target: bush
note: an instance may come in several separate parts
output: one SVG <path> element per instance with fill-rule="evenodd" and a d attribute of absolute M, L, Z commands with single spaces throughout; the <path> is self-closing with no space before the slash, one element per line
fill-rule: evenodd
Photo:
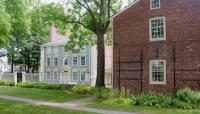
<path fill-rule="evenodd" d="M 150 93 L 145 95 L 144 94 L 132 98 L 133 100 L 133 105 L 140 106 L 145 106 L 156 107 L 160 108 L 161 107 L 166 108 L 170 108 L 170 107 L 175 105 L 176 102 L 177 101 L 168 95 L 165 95 L 153 93 Z"/>
<path fill-rule="evenodd" d="M 187 88 L 180 89 L 177 93 L 176 96 L 180 101 L 185 101 L 183 102 L 191 103 L 200 104 L 200 92 L 196 92 L 192 90 L 192 89 L 187 87 Z"/>
<path fill-rule="evenodd" d="M 73 85 L 72 92 L 76 94 L 85 95 L 90 93 L 92 87 L 90 85 L 84 84 L 78 84 L 74 86 Z"/>
<path fill-rule="evenodd" d="M 95 95 L 97 99 L 108 99 L 113 98 L 113 92 L 111 88 L 96 88 L 96 90 Z"/>
<path fill-rule="evenodd" d="M 13 81 L 0 81 L 0 86 L 15 86 L 15 82 Z"/>
<path fill-rule="evenodd" d="M 66 87 L 62 84 L 53 84 L 39 83 L 19 83 L 18 82 L 17 87 L 28 88 L 35 88 L 42 89 L 57 90 L 64 90 L 65 88 Z"/>

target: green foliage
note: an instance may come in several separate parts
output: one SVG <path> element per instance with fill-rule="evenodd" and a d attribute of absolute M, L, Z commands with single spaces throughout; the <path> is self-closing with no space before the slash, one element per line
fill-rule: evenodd
<path fill-rule="evenodd" d="M 96 98 L 101 99 L 108 99 L 117 98 L 119 100 L 128 98 L 128 99 L 132 97 L 132 96 L 129 90 L 127 90 L 124 88 L 121 89 L 121 91 L 117 90 L 114 90 L 110 88 L 96 88 L 96 94 L 95 92 Z"/>
<path fill-rule="evenodd" d="M 19 83 L 15 86 L 25 88 L 33 88 L 42 89 L 57 90 L 64 90 L 65 88 L 66 87 L 62 84 L 53 84 L 39 83 Z"/>
<path fill-rule="evenodd" d="M 177 92 L 176 97 L 180 100 L 188 103 L 199 104 L 200 104 L 200 92 L 196 92 L 194 91 L 190 88 L 185 88 L 181 89 Z"/>
<path fill-rule="evenodd" d="M 111 88 L 96 88 L 96 90 L 95 95 L 97 99 L 109 99 L 113 98 L 113 92 Z"/>
<path fill-rule="evenodd" d="M 138 96 L 132 98 L 133 100 L 133 105 L 140 106 L 145 106 L 156 107 L 160 108 L 162 107 L 166 108 L 170 108 L 172 105 L 173 107 L 176 102 L 173 98 L 168 95 L 165 95 L 153 93 L 148 93 L 150 94 L 142 94 Z"/>
<path fill-rule="evenodd" d="M 76 85 L 72 88 L 72 92 L 76 94 L 84 95 L 89 94 L 91 89 L 92 89 L 92 87 L 86 84 L 78 84 Z"/>
<path fill-rule="evenodd" d="M 10 81 L 6 80 L 7 81 L 0 81 L 0 86 L 15 86 L 15 82 L 14 81 Z"/>

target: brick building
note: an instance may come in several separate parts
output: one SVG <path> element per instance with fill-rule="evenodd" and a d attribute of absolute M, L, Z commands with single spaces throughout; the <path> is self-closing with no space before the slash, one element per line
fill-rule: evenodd
<path fill-rule="evenodd" d="M 147 92 L 151 91 L 158 92 L 175 92 L 177 89 L 185 87 L 191 87 L 194 89 L 200 89 L 200 19 L 200 0 L 136 0 L 136 1 L 113 17 L 112 19 L 113 33 L 113 87 L 117 89 L 124 87 L 131 90 L 135 94 L 142 92 Z"/>

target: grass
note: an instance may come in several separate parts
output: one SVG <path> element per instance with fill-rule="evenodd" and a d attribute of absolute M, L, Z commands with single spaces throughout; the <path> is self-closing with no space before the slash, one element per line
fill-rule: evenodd
<path fill-rule="evenodd" d="M 33 99 L 40 100 L 48 101 L 53 102 L 64 102 L 76 99 L 81 98 L 81 96 L 67 92 L 63 90 L 47 90 L 39 89 L 23 88 L 7 87 L 0 87 L 0 95 L 6 95 L 20 97 Z"/>
<path fill-rule="evenodd" d="M 0 114 L 94 114 L 96 113 L 92 113 L 80 111 L 69 110 L 60 108 L 56 108 L 47 106 L 37 106 L 26 103 L 19 102 L 8 100 L 0 99 Z"/>
<path fill-rule="evenodd" d="M 174 109 L 160 108 L 144 107 L 132 106 L 128 104 L 113 104 L 106 101 L 104 102 L 105 101 L 100 101 L 96 100 L 98 101 L 92 102 L 87 104 L 87 106 L 95 108 L 104 109 L 116 110 L 121 111 L 136 112 L 144 114 L 200 114 L 200 110 L 188 110 Z"/>

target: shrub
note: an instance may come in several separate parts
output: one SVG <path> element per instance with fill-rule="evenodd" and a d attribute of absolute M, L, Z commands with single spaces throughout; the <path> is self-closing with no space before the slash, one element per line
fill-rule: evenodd
<path fill-rule="evenodd" d="M 78 84 L 74 86 L 73 85 L 72 91 L 73 93 L 83 95 L 89 94 L 91 89 L 91 86 L 86 84 Z"/>
<path fill-rule="evenodd" d="M 28 88 L 35 88 L 42 89 L 57 90 L 61 90 L 65 89 L 65 86 L 62 84 L 53 84 L 39 83 L 19 83 L 18 82 L 17 87 Z"/>
<path fill-rule="evenodd" d="M 14 81 L 10 81 L 6 80 L 7 81 L 0 81 L 0 86 L 15 86 L 15 82 Z"/>
<path fill-rule="evenodd" d="M 193 91 L 191 91 L 193 90 L 189 88 L 186 88 L 178 90 L 176 95 L 178 99 L 186 102 L 190 102 L 191 100 L 191 95 Z"/>
<path fill-rule="evenodd" d="M 153 93 L 148 93 L 150 94 L 143 94 L 139 96 L 134 97 L 132 98 L 133 100 L 133 105 L 140 106 L 148 106 L 153 107 L 157 107 L 161 108 L 159 107 L 170 108 L 172 106 L 174 106 L 176 102 L 176 100 L 175 100 L 171 97 L 169 95 L 165 95 Z"/>
<path fill-rule="evenodd" d="M 96 88 L 96 90 L 95 95 L 97 99 L 108 99 L 113 98 L 113 92 L 111 88 Z"/>

